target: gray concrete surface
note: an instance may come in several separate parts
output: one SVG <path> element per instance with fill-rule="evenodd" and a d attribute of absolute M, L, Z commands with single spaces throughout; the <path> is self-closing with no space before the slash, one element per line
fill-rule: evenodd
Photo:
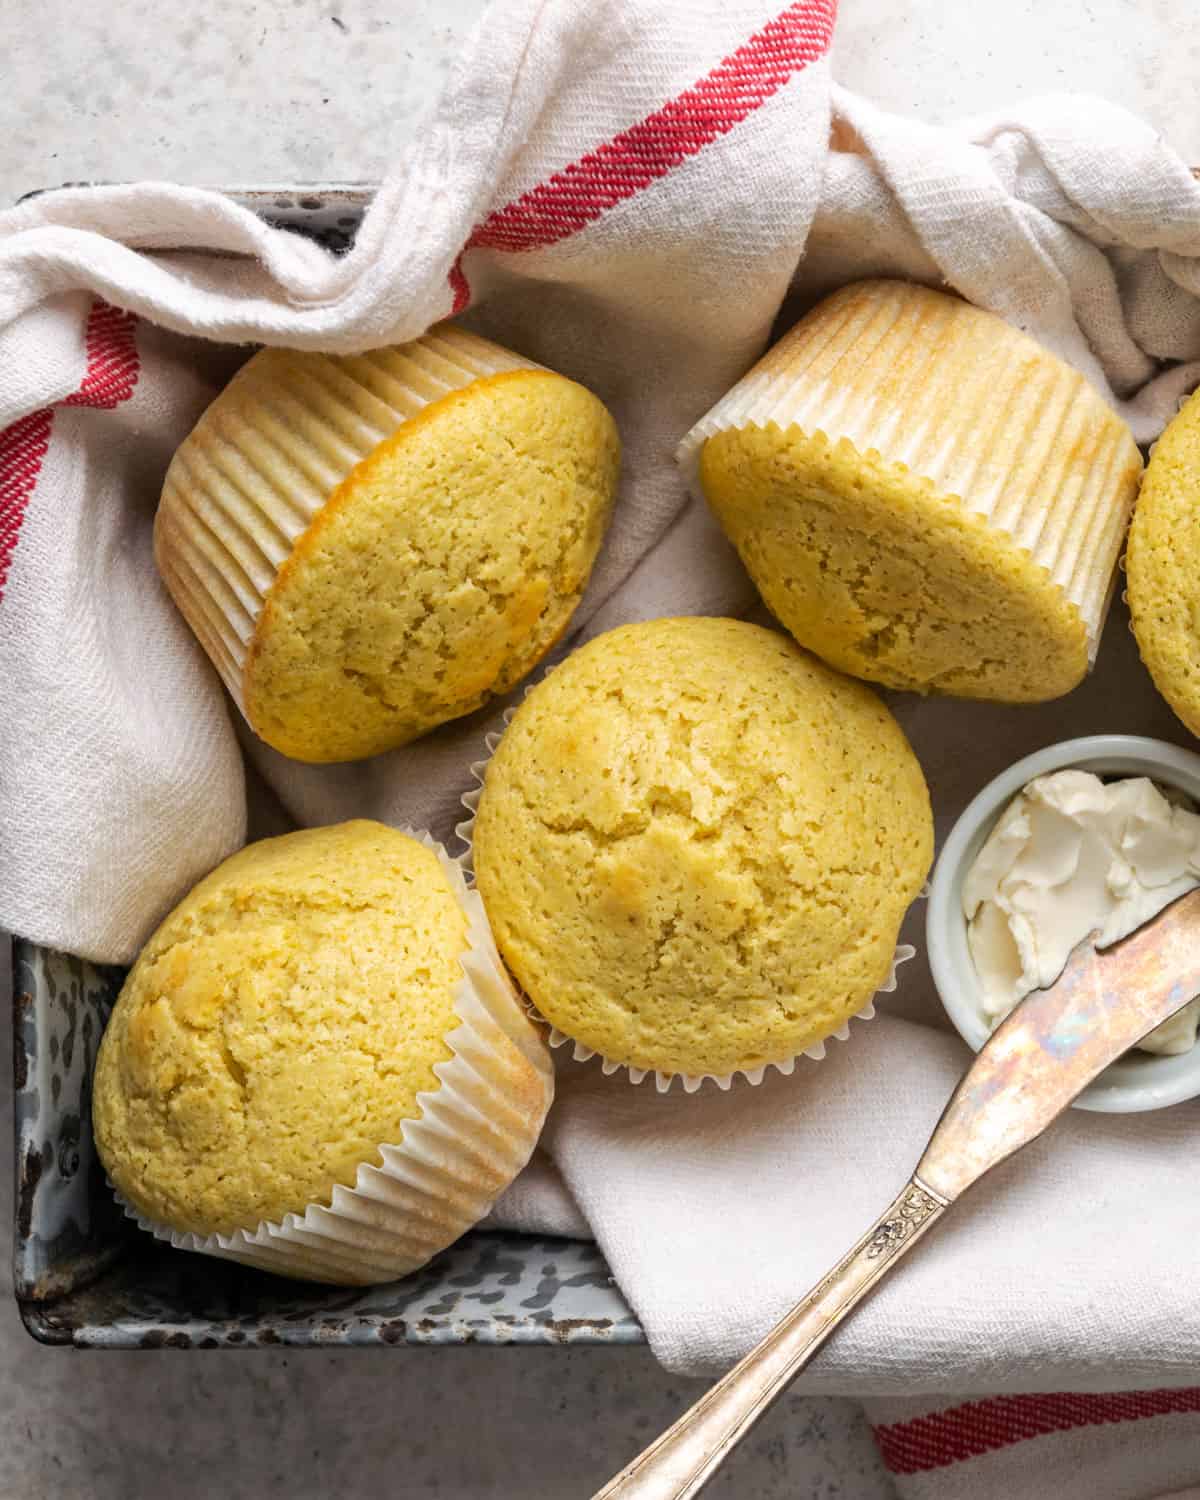
<path fill-rule="evenodd" d="M 78 1355 L 35 1347 L 23 1334 L 5 1287 L 0 1288 L 0 1496 L 59 1500 L 358 1495 L 555 1500 L 585 1497 L 699 1390 L 662 1373 L 644 1350 L 411 1350 L 197 1355 L 170 1353 Z M 0 203 L 30 188 L 66 181 L 155 177 L 206 183 L 377 179 L 437 92 L 460 36 L 482 7 L 481 0 L 205 0 L 198 6 L 165 6 L 153 0 L 0 0 L 5 59 L 0 97 Z M 1052 89 L 1081 88 L 1107 95 L 1147 115 L 1190 160 L 1200 163 L 1200 117 L 1193 105 L 1200 44 L 1192 0 L 1013 0 L 988 8 L 938 0 L 843 0 L 834 60 L 839 80 L 894 108 L 944 120 Z M 834 1496 L 878 1500 L 893 1494 L 857 1407 L 850 1402 L 793 1398 L 779 1408 L 714 1489 L 714 1500 L 803 1500 Z M 0 1217 L 7 1232 L 12 1184 L 5 1172 Z M 0 1058 L 0 1080 L 11 1077 L 6 1051 Z"/>
<path fill-rule="evenodd" d="M 0 203 L 27 189 L 67 181 L 152 177 L 199 183 L 330 179 L 375 180 L 384 172 L 422 109 L 435 99 L 462 34 L 483 9 L 483 0 L 205 0 L 201 5 L 162 5 L 159 0 L 0 0 L 5 40 L 4 88 L 0 91 Z M 1104 95 L 1143 113 L 1191 160 L 1200 164 L 1200 113 L 1193 102 L 1200 44 L 1193 0 L 1011 0 L 988 7 L 952 0 L 841 0 L 833 57 L 838 81 L 892 108 L 942 122 L 1055 90 L 1080 89 Z"/>

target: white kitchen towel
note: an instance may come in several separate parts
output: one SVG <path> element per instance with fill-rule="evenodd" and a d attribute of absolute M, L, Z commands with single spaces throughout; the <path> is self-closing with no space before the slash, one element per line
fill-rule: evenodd
<path fill-rule="evenodd" d="M 1200 1500 L 1200 1387 L 1185 1387 L 1106 1394 L 1061 1393 L 995 1397 L 971 1402 L 948 1397 L 939 1402 L 887 1397 L 866 1403 L 880 1451 L 901 1500 L 1088 1500 Z"/>
<path fill-rule="evenodd" d="M 831 1267 L 892 1200 L 908 1178 L 965 1063 L 959 1041 L 933 1028 L 884 1015 L 790 1079 L 770 1074 L 760 1087 L 660 1095 L 651 1088 L 617 1087 L 589 1064 L 576 1076 L 560 1074 L 561 1095 L 543 1140 L 663 1363 L 686 1374 L 717 1374 L 748 1349 Z M 1194 1169 L 1200 1107 L 1191 1105 L 1148 1115 L 1099 1119 L 1078 1111 L 962 1200 L 838 1332 L 801 1378 L 801 1390 L 833 1394 L 984 1394 L 1062 1389 L 1104 1391 L 1195 1380 L 1200 1358 L 1200 1331 L 1190 1313 L 1194 1293 L 1193 1246 L 1200 1228 Z"/>
<path fill-rule="evenodd" d="M 244 813 L 240 759 L 216 679 L 185 635 L 151 564 L 150 525 L 163 459 L 212 395 L 187 344 L 176 346 L 174 375 L 163 363 L 164 329 L 224 341 L 259 340 L 344 351 L 408 339 L 470 302 L 474 326 L 596 389 L 621 426 L 626 470 L 617 515 L 574 625 L 589 632 L 636 613 L 741 611 L 753 593 L 707 514 L 687 502 L 671 458 L 676 440 L 762 349 L 817 207 L 827 137 L 832 0 L 740 0 L 696 6 L 689 0 L 507 0 L 488 15 L 431 124 L 372 204 L 352 250 L 340 260 L 213 194 L 154 185 L 43 195 L 0 218 L 0 426 L 10 423 L 0 458 L 0 925 L 87 956 L 126 961 L 183 890 L 241 839 Z M 300 821 L 325 822 L 353 808 L 450 835 L 480 727 L 467 722 L 370 764 L 314 772 L 262 751 L 259 762 Z M 139 315 L 123 383 L 104 384 L 100 372 L 116 359 L 105 309 L 89 315 L 89 293 Z M 153 453 L 136 440 L 151 430 Z"/>
<path fill-rule="evenodd" d="M 672 612 L 743 613 L 755 595 L 703 506 L 688 502 L 670 458 L 678 437 L 760 352 L 774 322 L 837 281 L 880 270 L 951 284 L 1074 358 L 1150 439 L 1200 361 L 1200 189 L 1168 146 L 1128 114 L 1093 100 L 1058 99 L 958 130 L 929 130 L 832 91 L 827 53 L 833 1 L 516 0 L 490 12 L 429 128 L 375 200 L 353 250 L 338 260 L 209 193 L 155 186 L 48 194 L 0 218 L 0 471 L 0 926 L 91 957 L 124 962 L 189 883 L 242 838 L 246 808 L 239 742 L 299 822 L 369 814 L 449 833 L 484 734 L 504 705 L 366 764 L 335 768 L 293 766 L 231 726 L 217 680 L 183 630 L 154 574 L 148 537 L 165 457 L 249 340 L 347 350 L 409 337 L 463 309 L 475 327 L 592 386 L 613 408 L 625 438 L 625 472 L 614 526 L 565 648 L 620 621 Z M 545 1144 L 663 1359 L 679 1370 L 714 1370 L 745 1348 L 896 1192 L 964 1059 L 958 1043 L 915 1020 L 935 1006 L 923 970 L 911 965 L 893 1013 L 762 1088 L 661 1097 L 585 1067 L 568 1072 Z M 1197 1363 L 1200 1335 L 1186 1319 L 1197 1218 L 1190 1147 L 1196 1106 L 1151 1118 L 1070 1121 L 940 1229 L 813 1366 L 810 1389 L 907 1391 L 1160 1383 Z M 1113 620 L 1095 677 L 1067 701 L 1031 710 L 895 699 L 931 777 L 941 827 L 967 793 L 1014 753 L 1086 726 L 1179 732 Z"/>

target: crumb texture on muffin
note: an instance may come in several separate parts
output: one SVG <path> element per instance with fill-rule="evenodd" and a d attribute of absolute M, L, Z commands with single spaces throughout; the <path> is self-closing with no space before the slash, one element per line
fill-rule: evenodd
<path fill-rule="evenodd" d="M 180 1231 L 227 1233 L 329 1201 L 335 1184 L 353 1185 L 359 1164 L 379 1161 L 379 1145 L 400 1143 L 406 1122 L 420 1116 L 419 1093 L 440 1087 L 434 1067 L 452 1056 L 445 1037 L 459 1024 L 454 1006 L 467 934 L 467 919 L 433 851 L 406 835 L 366 820 L 286 835 L 252 845 L 223 863 L 185 898 L 152 936 L 124 985 L 102 1042 L 95 1075 L 94 1120 L 100 1156 L 117 1190 L 145 1217 Z"/>
<path fill-rule="evenodd" d="M 1200 394 L 1193 394 L 1154 445 L 1135 509 L 1127 553 L 1127 596 L 1139 652 L 1156 686 L 1184 725 L 1195 735 L 1200 735 Z"/>
<path fill-rule="evenodd" d="M 845 438 L 834 447 L 821 433 L 810 438 L 798 429 L 748 428 L 719 434 L 708 441 L 701 460 L 704 485 L 767 605 L 796 638 L 844 672 L 899 689 L 1014 702 L 1051 699 L 1072 690 L 1087 673 L 1088 636 L 1077 608 L 1030 555 L 975 513 L 873 452 L 860 455 Z"/>
<path fill-rule="evenodd" d="M 920 768 L 896 722 L 871 690 L 836 673 L 776 632 L 730 619 L 681 618 L 624 626 L 597 638 L 569 658 L 525 699 L 488 766 L 473 837 L 477 880 L 503 955 L 540 1012 L 569 1036 L 626 1066 L 673 1073 L 718 1075 L 787 1060 L 833 1031 L 864 1004 L 889 974 L 901 919 L 927 874 L 932 851 L 930 801 Z"/>
<path fill-rule="evenodd" d="M 454 328 L 439 328 L 416 344 L 339 357 L 270 348 L 257 354 L 210 407 L 171 463 L 156 523 L 156 557 L 169 588 L 258 735 L 284 754 L 314 763 L 359 758 L 398 746 L 512 688 L 561 636 L 584 590 L 610 518 L 620 461 L 616 428 L 605 406 L 584 387 Z"/>
<path fill-rule="evenodd" d="M 815 308 L 704 418 L 682 446 L 680 458 L 717 514 L 768 605 L 796 639 L 842 670 L 893 688 L 1013 702 L 1040 701 L 1065 694 L 1081 680 L 1095 654 L 1141 468 L 1140 456 L 1127 428 L 1081 374 L 1003 321 L 950 295 L 886 280 L 848 286 Z"/>

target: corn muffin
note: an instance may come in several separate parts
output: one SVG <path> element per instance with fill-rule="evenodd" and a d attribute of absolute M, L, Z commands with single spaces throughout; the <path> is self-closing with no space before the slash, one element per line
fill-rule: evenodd
<path fill-rule="evenodd" d="M 1136 505 L 1127 552 L 1127 597 L 1140 654 L 1157 688 L 1192 734 L 1200 736 L 1200 391 L 1191 396 L 1154 446 Z"/>
<path fill-rule="evenodd" d="M 799 642 L 845 672 L 895 688 L 1011 702 L 1050 700 L 1077 686 L 1094 658 L 1111 597 L 1115 569 L 1141 471 L 1141 459 L 1129 430 L 1082 375 L 1004 321 L 950 295 L 895 281 L 870 281 L 843 288 L 806 316 L 687 436 L 678 456 L 693 486 L 707 497 L 770 609 Z"/>
<path fill-rule="evenodd" d="M 788 1062 L 861 1010 L 890 974 L 901 920 L 925 879 L 932 853 L 931 807 L 921 769 L 894 719 L 871 690 L 836 673 L 777 632 L 730 619 L 679 618 L 622 626 L 580 648 L 528 694 L 487 765 L 472 837 L 476 880 L 504 958 L 539 1012 L 566 1036 L 623 1067 L 669 1075 L 725 1077 Z"/>
<path fill-rule="evenodd" d="M 620 446 L 612 418 L 599 400 L 580 385 L 452 326 L 441 326 L 412 344 L 341 357 L 271 348 L 256 353 L 206 411 L 168 469 L 155 526 L 155 553 L 162 578 L 257 735 L 285 755 L 312 763 L 354 759 L 395 748 L 511 689 L 560 638 L 581 596 L 608 524 L 616 488 Z"/>
<path fill-rule="evenodd" d="M 197 886 L 157 929 L 127 978 L 100 1046 L 92 1110 L 97 1148 L 115 1190 L 145 1225 L 191 1248 L 223 1253 L 292 1274 L 350 1283 L 389 1279 L 413 1269 L 475 1222 L 526 1161 L 539 1132 L 553 1086 L 545 1047 L 493 954 L 476 897 L 472 908 L 460 873 L 433 847 L 378 823 L 359 821 L 264 840 L 231 857 Z"/>

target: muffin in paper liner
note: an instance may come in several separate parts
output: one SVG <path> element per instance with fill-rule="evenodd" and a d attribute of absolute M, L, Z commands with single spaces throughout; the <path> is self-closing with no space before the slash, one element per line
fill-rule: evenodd
<path fill-rule="evenodd" d="M 770 608 L 799 641 L 842 670 L 894 688 L 1014 701 L 1040 701 L 1071 689 L 1094 661 L 1114 589 L 1116 569 L 1143 465 L 1129 429 L 1082 374 L 1003 320 L 946 293 L 897 281 L 868 281 L 842 288 L 804 317 L 683 437 L 676 458 L 691 490 L 712 505 Z"/>
<path fill-rule="evenodd" d="M 759 1085 L 770 1070 L 791 1077 L 801 1056 L 817 1062 L 825 1058 L 827 1042 L 850 1040 L 850 1021 L 869 1021 L 875 1017 L 875 996 L 893 993 L 898 987 L 898 968 L 917 954 L 912 944 L 902 943 L 896 946 L 889 976 L 866 1003 L 820 1041 L 787 1058 L 746 1069 L 736 1069 L 728 1073 L 687 1074 L 637 1068 L 609 1058 L 569 1036 L 542 1015 L 528 995 L 521 995 L 530 1015 L 546 1030 L 549 1045 L 556 1050 L 570 1046 L 572 1059 L 581 1063 L 597 1058 L 606 1077 L 622 1072 L 631 1084 L 639 1084 L 652 1075 L 658 1092 L 666 1093 L 677 1081 L 689 1095 L 709 1080 L 726 1092 L 735 1078 L 740 1077 L 752 1085 Z M 504 731 L 491 731 L 483 738 L 488 755 L 470 765 L 470 773 L 476 784 L 460 798 L 467 815 L 454 829 L 464 845 L 463 866 L 473 880 L 473 839 L 476 816 L 483 791 L 487 768 Z M 502 716 L 507 729 L 519 705 L 511 705 Z M 523 699 L 538 684 L 530 683 L 522 694 Z M 926 882 L 920 893 L 923 898 L 929 890 Z"/>
<path fill-rule="evenodd" d="M 270 347 L 255 353 L 211 404 L 171 461 L 154 525 L 154 557 L 165 584 L 252 729 L 275 748 L 302 761 L 353 760 L 393 748 L 513 687 L 561 635 L 585 585 L 612 511 L 619 447 L 613 420 L 597 398 L 573 381 L 452 324 L 441 324 L 409 344 L 338 356 Z M 519 555 L 513 528 L 526 532 Z"/>
<path fill-rule="evenodd" d="M 440 1087 L 417 1095 L 421 1116 L 405 1121 L 401 1141 L 379 1145 L 379 1161 L 361 1164 L 353 1187 L 334 1186 L 329 1204 L 313 1203 L 277 1222 L 262 1222 L 254 1229 L 207 1235 L 175 1231 L 142 1215 L 113 1189 L 123 1211 L 143 1229 L 176 1248 L 231 1260 L 289 1277 L 349 1285 L 370 1285 L 399 1278 L 416 1270 L 481 1220 L 531 1156 L 555 1091 L 553 1067 L 539 1029 L 530 1017 L 498 954 L 480 897 L 466 882 L 462 866 L 426 833 L 400 829 L 434 852 L 468 918 L 468 946 L 461 959 L 463 974 L 454 1002 L 460 1024 L 444 1038 L 454 1056 L 434 1066 Z"/>
<path fill-rule="evenodd" d="M 1140 655 L 1160 694 L 1192 735 L 1200 735 L 1200 689 L 1195 668 L 1200 657 L 1200 597 L 1194 561 L 1199 528 L 1195 493 L 1200 482 L 1200 392 L 1186 398 L 1151 448 L 1149 462 L 1137 502 L 1124 563 L 1126 575 L 1125 597 L 1130 609 L 1130 624 Z"/>

